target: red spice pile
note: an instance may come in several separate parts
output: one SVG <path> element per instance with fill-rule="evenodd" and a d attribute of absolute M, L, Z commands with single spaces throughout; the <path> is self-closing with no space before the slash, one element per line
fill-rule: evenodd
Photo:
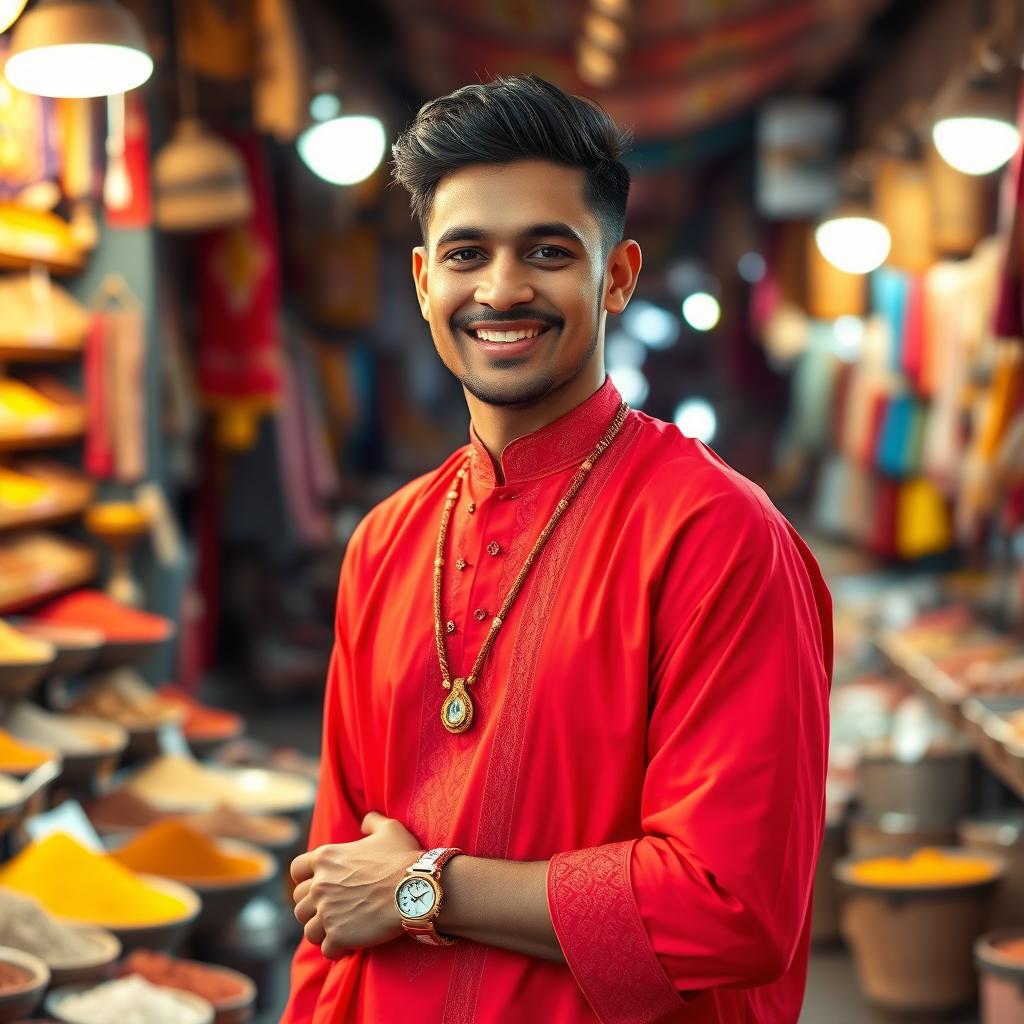
<path fill-rule="evenodd" d="M 138 974 L 154 985 L 179 989 L 191 992 L 216 1005 L 238 998 L 246 988 L 244 978 L 234 972 L 192 961 L 178 959 L 165 954 L 146 950 L 137 950 L 125 959 L 120 972 L 121 977 L 133 974 Z"/>
<path fill-rule="evenodd" d="M 26 987 L 33 978 L 32 972 L 23 967 L 6 962 L 0 961 L 0 993 L 7 994 Z"/>
<path fill-rule="evenodd" d="M 95 629 L 103 634 L 107 642 L 120 643 L 153 642 L 166 640 L 172 632 L 172 620 L 120 604 L 98 590 L 80 590 L 56 598 L 36 610 L 32 616 L 34 620 L 57 624 Z"/>

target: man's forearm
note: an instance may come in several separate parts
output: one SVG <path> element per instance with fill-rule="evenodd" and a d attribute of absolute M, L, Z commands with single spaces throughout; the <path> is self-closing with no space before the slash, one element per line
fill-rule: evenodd
<path fill-rule="evenodd" d="M 551 920 L 546 897 L 547 861 L 525 862 L 488 859 L 461 855 L 451 860 L 444 870 L 445 904 L 436 922 L 437 929 L 442 933 L 548 960 L 565 963 Z"/>

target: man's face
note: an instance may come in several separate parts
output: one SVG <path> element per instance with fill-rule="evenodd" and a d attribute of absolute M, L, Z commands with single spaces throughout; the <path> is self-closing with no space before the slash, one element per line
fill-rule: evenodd
<path fill-rule="evenodd" d="M 413 269 L 421 308 L 442 361 L 472 395 L 489 405 L 523 407 L 534 405 L 589 370 L 599 386 L 603 376 L 603 335 L 606 312 L 606 263 L 600 223 L 583 199 L 583 171 L 544 161 L 533 160 L 497 165 L 473 165 L 444 176 L 436 191 L 425 244 L 414 251 Z"/>

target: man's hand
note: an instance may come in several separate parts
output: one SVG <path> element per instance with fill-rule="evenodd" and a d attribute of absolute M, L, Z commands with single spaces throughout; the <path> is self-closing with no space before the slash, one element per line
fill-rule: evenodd
<path fill-rule="evenodd" d="M 400 918 L 394 902 L 394 890 L 406 870 L 422 852 L 420 844 L 399 821 L 371 811 L 363 820 L 361 830 L 366 838 L 349 843 L 322 846 L 296 858 L 291 864 L 291 876 L 294 883 L 295 917 L 303 925 L 306 939 L 320 947 L 325 957 L 338 960 L 348 950 L 372 946 L 392 940 L 402 934 Z"/>

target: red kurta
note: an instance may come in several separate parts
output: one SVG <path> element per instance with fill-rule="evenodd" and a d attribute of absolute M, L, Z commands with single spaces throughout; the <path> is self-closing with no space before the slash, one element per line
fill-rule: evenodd
<path fill-rule="evenodd" d="M 426 848 L 451 845 L 483 857 L 550 861 L 547 900 L 568 967 L 465 941 L 448 948 L 429 948 L 405 938 L 330 962 L 308 941 L 298 947 L 284 1024 L 423 1022 L 427 1024 L 552 1024 L 654 1022 L 783 1024 L 797 1021 L 806 979 L 812 878 L 823 826 L 831 640 L 831 602 L 811 553 L 762 492 L 672 425 L 633 411 L 557 527 L 512 608 L 472 694 L 477 713 L 470 731 L 453 737 L 440 724 L 443 691 L 433 639 L 432 574 L 437 532 L 445 496 L 468 449 L 476 452 L 450 526 L 442 608 L 457 628 L 447 639 L 452 674 L 468 672 L 504 595 L 573 475 L 613 420 L 620 397 L 609 380 L 591 399 L 548 427 L 509 444 L 501 456 L 505 483 L 497 486 L 491 458 L 475 438 L 437 470 L 404 487 L 367 516 L 350 543 L 339 585 L 336 646 L 326 693 L 322 776 L 310 847 L 359 839 L 359 821 L 371 809 L 404 822 Z"/>

